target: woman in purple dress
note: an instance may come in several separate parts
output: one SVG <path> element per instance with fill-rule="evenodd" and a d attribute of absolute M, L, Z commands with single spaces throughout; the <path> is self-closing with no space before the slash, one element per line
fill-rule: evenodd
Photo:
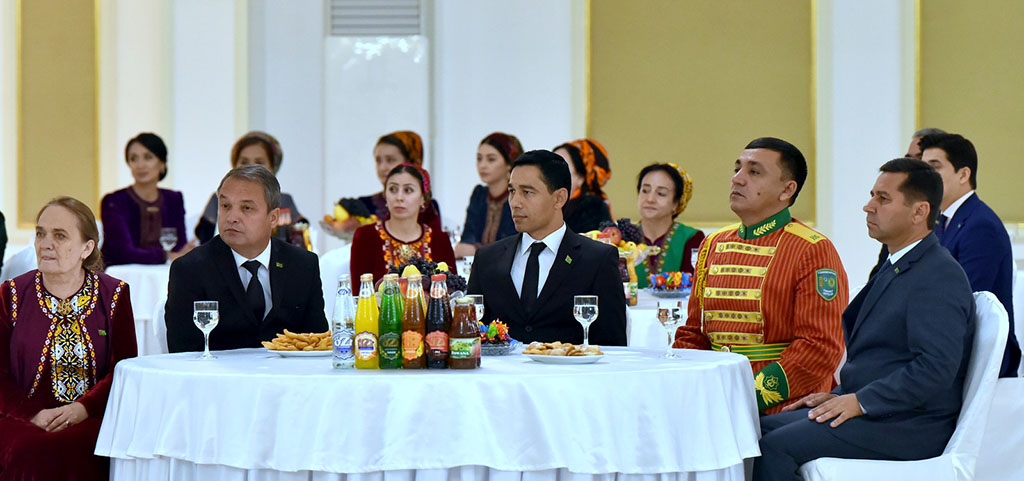
<path fill-rule="evenodd" d="M 128 285 L 103 273 L 95 219 L 90 209 L 79 201 L 67 196 L 51 200 L 38 214 L 35 230 L 35 248 L 39 268 L 0 284 L 0 480 L 101 480 L 109 477 L 108 459 L 93 454 L 116 363 L 138 354 Z"/>
<path fill-rule="evenodd" d="M 157 183 L 167 175 L 167 149 L 161 138 L 152 133 L 141 133 L 126 144 L 125 159 L 134 180 L 132 186 L 105 195 L 101 203 L 101 217 L 103 224 L 104 239 L 102 253 L 108 265 L 133 264 L 160 264 L 177 258 L 191 250 L 192 245 L 187 243 L 184 219 L 185 215 L 183 197 L 179 191 L 158 188 Z M 173 229 L 177 238 L 173 248 L 166 252 L 160 243 L 161 231 L 166 228 Z"/>

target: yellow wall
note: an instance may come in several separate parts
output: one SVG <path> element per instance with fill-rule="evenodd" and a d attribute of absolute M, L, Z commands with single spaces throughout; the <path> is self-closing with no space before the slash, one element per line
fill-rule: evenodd
<path fill-rule="evenodd" d="M 688 209 L 678 220 L 700 226 L 724 224 L 737 221 L 728 204 L 729 183 L 734 162 L 746 143 L 759 136 L 776 136 L 794 143 L 805 155 L 812 171 L 792 213 L 806 222 L 814 218 L 814 119 L 812 109 L 813 75 L 811 3 L 807 0 L 788 0 L 771 2 L 642 0 L 628 2 L 595 0 L 591 2 L 589 134 L 607 147 L 614 172 L 607 188 L 615 216 L 636 218 L 636 175 L 643 166 L 656 161 L 676 162 L 687 168 L 694 180 L 694 194 Z"/>
<path fill-rule="evenodd" d="M 1020 62 L 1021 48 L 1024 44 L 1024 3 L 1016 1 L 965 2 L 957 0 L 929 0 L 921 3 L 920 56 L 920 125 L 939 128 L 963 135 L 974 143 L 979 155 L 978 178 L 978 193 L 1005 222 L 1024 222 L 1024 197 L 1021 193 L 1020 155 L 1024 133 L 1024 62 Z"/>
<path fill-rule="evenodd" d="M 18 95 L 19 168 L 18 173 L 18 224 L 27 227 L 33 225 L 39 208 L 50 198 L 60 195 L 71 195 L 96 209 L 98 192 L 96 153 L 97 123 L 96 102 L 95 9 L 94 1 L 46 1 L 20 0 Z"/>

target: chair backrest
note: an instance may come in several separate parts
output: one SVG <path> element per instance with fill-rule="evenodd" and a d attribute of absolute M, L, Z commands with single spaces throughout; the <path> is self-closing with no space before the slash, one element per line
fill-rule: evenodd
<path fill-rule="evenodd" d="M 11 256 L 8 260 L 4 262 L 0 281 L 11 279 L 37 268 L 38 266 L 34 246 L 29 245 Z"/>
<path fill-rule="evenodd" d="M 988 418 L 993 392 L 998 375 L 1009 328 L 1008 316 L 1003 306 L 993 294 L 987 291 L 974 292 L 975 304 L 975 331 L 971 356 L 967 370 L 963 395 L 963 403 L 955 431 L 945 449 L 943 454 L 951 454 L 956 458 L 955 465 L 973 476 L 974 469 Z"/>

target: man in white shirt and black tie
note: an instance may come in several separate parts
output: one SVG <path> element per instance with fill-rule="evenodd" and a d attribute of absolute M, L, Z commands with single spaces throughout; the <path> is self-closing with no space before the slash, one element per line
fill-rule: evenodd
<path fill-rule="evenodd" d="M 583 327 L 573 319 L 573 297 L 577 295 L 598 295 L 599 313 L 589 332 L 589 342 L 602 345 L 626 345 L 625 299 L 618 267 L 618 252 L 615 247 L 590 240 L 573 232 L 565 226 L 562 209 L 569 197 L 570 175 L 564 159 L 550 151 L 536 150 L 525 153 L 514 162 L 509 182 L 509 203 L 518 235 L 506 238 L 481 248 L 476 254 L 468 288 L 469 294 L 483 294 L 485 304 L 485 322 L 500 319 L 508 325 L 511 337 L 524 342 L 583 342 Z"/>
<path fill-rule="evenodd" d="M 232 170 L 223 179 L 218 189 L 218 224 L 220 235 L 178 259 L 171 265 L 165 316 L 169 352 L 203 350 L 203 335 L 192 321 L 193 301 L 219 301 L 220 322 L 210 335 L 210 349 L 221 350 L 260 346 L 260 341 L 270 340 L 286 328 L 294 332 L 322 332 L 327 330 L 317 255 L 270 237 L 278 220 L 280 201 L 280 186 L 273 173 L 259 165 L 245 165 Z"/>

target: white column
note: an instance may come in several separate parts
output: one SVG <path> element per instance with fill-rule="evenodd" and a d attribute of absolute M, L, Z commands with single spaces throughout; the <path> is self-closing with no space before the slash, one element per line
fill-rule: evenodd
<path fill-rule="evenodd" d="M 817 55 L 817 164 L 813 174 L 817 180 L 817 210 L 818 228 L 832 240 L 838 249 L 852 286 L 864 284 L 875 261 L 881 244 L 868 237 L 862 206 L 866 203 L 880 166 L 887 161 L 903 155 L 915 126 L 915 21 L 914 6 L 912 0 L 819 0 L 816 23 Z"/>
<path fill-rule="evenodd" d="M 462 225 L 471 190 L 480 182 L 474 165 L 479 141 L 492 132 L 499 131 L 517 135 L 526 150 L 547 149 L 585 134 L 586 97 L 585 58 L 586 34 L 584 27 L 585 5 L 582 1 L 554 2 L 543 0 L 522 0 L 511 9 L 507 2 L 497 0 L 433 1 L 434 125 L 436 134 L 430 148 L 433 154 L 432 172 L 445 224 Z"/>
<path fill-rule="evenodd" d="M 17 137 L 16 82 L 17 68 L 15 2 L 0 2 L 0 173 L 0 209 L 6 217 L 6 228 L 12 243 L 16 242 L 23 243 L 28 241 L 27 232 L 16 240 L 14 238 L 17 228 Z"/>
<path fill-rule="evenodd" d="M 178 0 L 173 3 L 172 42 L 172 127 L 174 143 L 171 153 L 175 163 L 173 170 L 178 176 L 173 188 L 184 192 L 187 217 L 200 213 L 222 177 L 230 168 L 230 149 L 237 137 L 246 130 L 247 63 L 243 53 L 239 59 L 239 51 L 245 51 L 247 2 L 234 2 L 230 0 Z"/>

